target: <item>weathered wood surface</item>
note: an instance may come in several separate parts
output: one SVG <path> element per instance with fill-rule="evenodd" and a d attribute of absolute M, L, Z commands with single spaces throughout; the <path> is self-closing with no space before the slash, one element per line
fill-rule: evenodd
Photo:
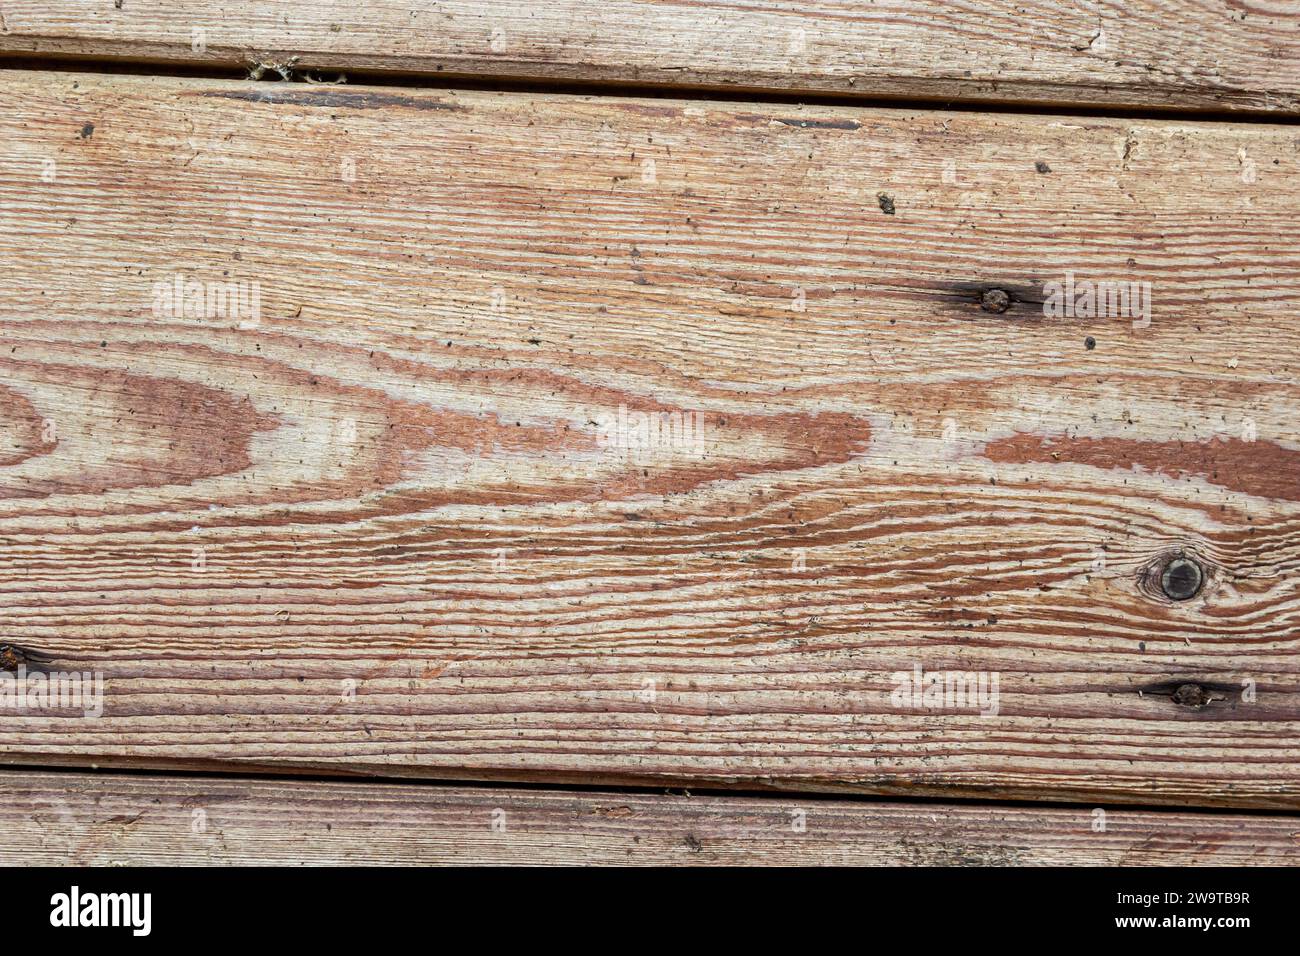
<path fill-rule="evenodd" d="M 567 865 L 1156 865 L 1295 865 L 1300 862 L 1300 819 L 1295 817 L 1085 808 L 1058 808 L 658 794 L 583 792 L 367 783 L 294 782 L 100 774 L 0 773 L 0 865 L 407 865 L 440 864 Z"/>
<path fill-rule="evenodd" d="M 0 603 L 4 639 L 60 668 L 103 671 L 104 716 L 19 710 L 0 723 L 4 760 L 149 766 L 242 765 L 470 778 L 634 781 L 704 779 L 727 785 L 1285 807 L 1300 805 L 1298 348 L 1300 344 L 1300 133 L 1295 128 L 366 89 L 8 72 L 0 85 L 0 384 Z M 1152 282 L 1152 321 L 1043 317 L 1042 284 L 1066 273 Z M 916 668 L 997 673 L 998 714 L 893 701 L 896 674 Z M 172 315 L 156 292 L 176 278 L 260 282 L 260 320 Z M 619 447 L 619 412 L 696 414 L 704 438 Z M 1176 604 L 1159 591 L 1160 562 L 1186 549 L 1210 574 L 1196 598 Z M 1006 314 L 983 311 L 978 295 L 994 285 L 1012 291 Z"/>
<path fill-rule="evenodd" d="M 698 88 L 1114 106 L 1295 111 L 1300 103 L 1300 6 L 1290 0 L 1133 0 L 1121 3 L 1065 3 L 1054 0 L 994 0 L 957 4 L 942 0 L 803 0 L 741 4 L 652 0 L 550 0 L 546 4 L 475 0 L 406 0 L 368 3 L 175 0 L 5 0 L 0 5 L 0 52 L 308 70 L 371 70 L 449 76 L 671 85 Z"/>

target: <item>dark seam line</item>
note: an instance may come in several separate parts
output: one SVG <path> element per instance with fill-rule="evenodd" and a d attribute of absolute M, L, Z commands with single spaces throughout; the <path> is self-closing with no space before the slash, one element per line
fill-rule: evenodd
<path fill-rule="evenodd" d="M 64 57 L 46 58 L 0 50 L 0 68 L 31 71 L 237 80 L 328 89 L 328 79 L 345 73 L 350 84 L 448 91 L 464 90 L 544 95 L 596 96 L 764 104 L 791 104 L 891 110 L 928 110 L 983 113 L 995 115 L 1030 115 L 1185 121 L 1286 126 L 1300 125 L 1300 112 L 1249 110 L 1214 110 L 1201 107 L 1160 106 L 1140 107 L 1076 105 L 1059 101 L 1016 101 L 985 97 L 968 98 L 868 96 L 829 93 L 825 91 L 784 91 L 761 87 L 730 86 L 718 87 L 698 84 L 644 83 L 603 80 L 541 80 L 522 78 L 500 78 L 444 71 L 430 73 L 370 70 L 301 68 L 298 72 L 322 77 L 323 82 L 284 81 L 271 71 L 260 81 L 249 80 L 246 67 L 166 61 Z"/>
<path fill-rule="evenodd" d="M 232 769 L 177 770 L 105 765 L 101 763 L 97 769 L 67 764 L 36 765 L 0 764 L 0 786 L 6 778 L 31 773 L 79 774 L 92 778 L 121 777 L 146 777 L 238 783 L 251 782 L 397 786 L 417 788 L 511 790 L 619 796 L 659 796 L 760 799 L 770 801 L 832 802 L 851 803 L 867 808 L 875 804 L 897 804 L 923 807 L 945 806 L 1017 810 L 1052 810 L 1088 812 L 1098 808 L 1116 812 L 1264 817 L 1300 819 L 1300 812 L 1284 809 L 1120 802 L 1066 801 L 1022 799 L 986 799 L 955 794 L 936 796 L 770 789 L 750 790 L 676 782 L 657 785 L 581 784 L 535 780 L 500 780 L 373 776 L 344 771 L 336 775 L 283 772 L 263 772 Z"/>

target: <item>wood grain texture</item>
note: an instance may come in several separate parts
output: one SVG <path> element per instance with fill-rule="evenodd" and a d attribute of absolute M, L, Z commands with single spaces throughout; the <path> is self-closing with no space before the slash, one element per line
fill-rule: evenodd
<path fill-rule="evenodd" d="M 262 781 L 106 774 L 8 772 L 0 775 L 0 865 L 628 865 L 1147 866 L 1300 865 L 1300 818 L 1285 816 L 831 800 L 536 790 L 427 785 Z"/>
<path fill-rule="evenodd" d="M 4 759 L 165 767 L 232 765 L 480 779 L 711 781 L 717 785 L 1281 807 L 1300 805 L 1299 587 L 1300 133 L 1295 128 L 472 93 L 458 94 L 170 79 L 8 73 L 0 87 L 0 374 L 0 638 L 63 667 L 104 673 L 104 715 L 21 710 L 0 723 Z M 1152 283 L 1152 322 L 1043 316 L 1043 284 L 1066 273 Z M 918 668 L 998 675 L 998 714 L 894 700 L 896 674 Z M 260 320 L 169 313 L 157 294 L 184 281 L 260 283 Z M 1209 577 L 1192 601 L 1168 601 L 1157 583 L 1163 560 L 1194 554 Z M 663 413 L 692 423 L 642 443 L 617 424 Z M 1010 290 L 1005 314 L 980 307 L 987 287 Z"/>
<path fill-rule="evenodd" d="M 372 0 L 362 5 L 341 0 L 307 3 L 284 0 L 127 0 L 5 0 L 0 6 L 0 52 L 306 70 L 368 70 L 448 76 L 645 84 L 712 89 L 1081 105 L 1296 112 L 1300 102 L 1300 6 L 1292 0 L 1129 0 L 1125 2 L 1065 3 L 1054 0 L 877 0 L 805 0 L 734 3 L 717 0 L 552 0 L 544 4 L 498 0 Z"/>

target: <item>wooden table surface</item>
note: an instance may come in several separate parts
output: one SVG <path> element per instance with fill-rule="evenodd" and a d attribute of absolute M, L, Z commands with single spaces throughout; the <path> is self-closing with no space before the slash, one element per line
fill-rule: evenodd
<path fill-rule="evenodd" d="M 1289 4 L 1149 0 L 1085 13 L 1077 4 L 838 0 L 774 2 L 347 3 L 0 1 L 0 489 L 0 857 L 6 862 L 1161 864 L 1300 861 L 1300 237 L 1300 10 Z M 103 692 L 88 705 L 39 697 L 72 673 Z"/>

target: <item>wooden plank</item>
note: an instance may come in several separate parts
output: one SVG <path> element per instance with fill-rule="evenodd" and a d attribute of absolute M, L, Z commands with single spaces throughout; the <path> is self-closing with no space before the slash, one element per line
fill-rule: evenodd
<path fill-rule="evenodd" d="M 1061 808 L 596 792 L 367 783 L 293 782 L 102 774 L 0 773 L 0 865 L 407 865 L 440 864 L 558 865 L 1028 865 L 1300 865 L 1300 820 L 1294 817 L 1084 808 Z"/>
<path fill-rule="evenodd" d="M 1130 0 L 1124 3 L 1065 4 L 1052 0 L 983 0 L 955 4 L 947 0 L 800 0 L 744 4 L 650 0 L 553 0 L 545 4 L 474 0 L 382 0 L 361 5 L 335 0 L 307 4 L 258 0 L 138 0 L 110 5 L 99 0 L 6 0 L 0 7 L 0 52 L 272 69 L 384 71 L 442 76 L 666 85 L 680 87 L 995 102 L 1296 112 L 1300 99 L 1300 9 L 1288 0 Z"/>
<path fill-rule="evenodd" d="M 5 641 L 44 657 L 46 668 L 103 672 L 103 716 L 26 709 L 0 722 L 6 760 L 287 768 L 492 779 L 707 781 L 725 785 L 1295 807 L 1300 789 L 1298 348 L 1300 344 L 1300 135 L 1295 128 L 467 93 L 462 94 L 10 72 L 3 79 L 0 261 L 4 459 L 0 472 L 0 591 Z M 1151 320 L 1044 316 L 1044 285 L 1063 274 L 1151 282 Z M 165 300 L 176 279 L 260 283 L 258 323 L 225 306 L 199 319 Z M 999 680 L 997 714 L 965 694 L 934 704 L 894 694 L 916 667 Z M 1208 577 L 1191 601 L 1170 601 L 1159 581 L 1170 558 L 1186 551 Z M 980 305 L 992 288 L 1010 290 L 1004 314 Z"/>

